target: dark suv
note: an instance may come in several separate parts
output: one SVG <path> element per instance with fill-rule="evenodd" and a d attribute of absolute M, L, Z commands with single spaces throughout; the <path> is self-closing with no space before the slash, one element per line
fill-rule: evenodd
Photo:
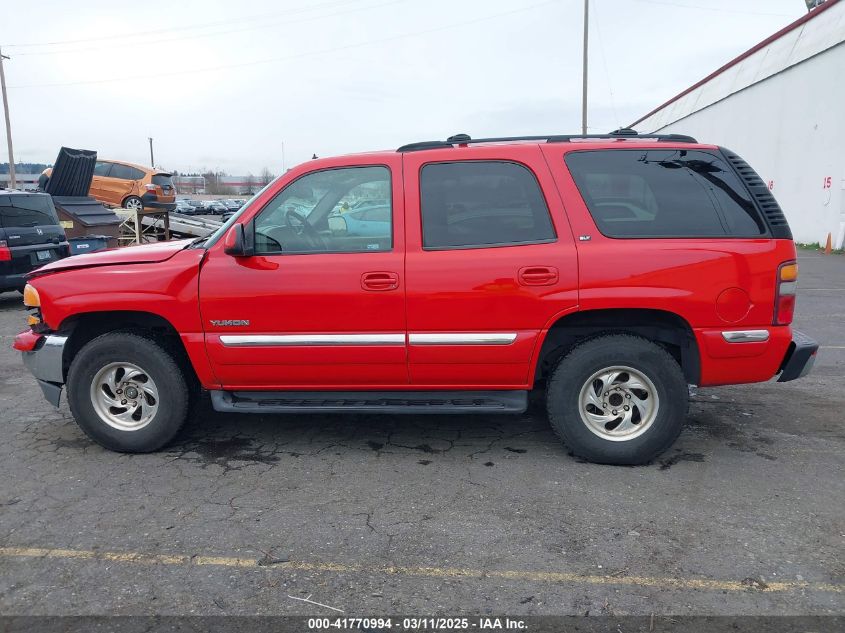
<path fill-rule="evenodd" d="M 0 291 L 22 290 L 25 284 L 25 274 L 43 264 L 69 256 L 69 245 L 63 229 L 60 225 L 51 197 L 46 194 L 1 189 L 0 194 Z"/>

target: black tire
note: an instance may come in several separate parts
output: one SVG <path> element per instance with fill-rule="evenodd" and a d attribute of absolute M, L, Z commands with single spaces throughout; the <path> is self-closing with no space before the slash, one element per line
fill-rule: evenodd
<path fill-rule="evenodd" d="M 663 347 L 645 339 L 629 335 L 606 335 L 585 341 L 574 348 L 558 363 L 547 385 L 547 411 L 553 429 L 574 454 L 595 463 L 625 465 L 637 465 L 649 463 L 674 443 L 682 429 L 688 409 L 688 385 L 677 362 Z M 638 436 L 622 440 L 606 439 L 592 430 L 582 418 L 580 411 L 581 395 L 591 377 L 605 368 L 628 367 L 639 372 L 651 382 L 656 391 L 658 405 L 653 420 Z"/>
<path fill-rule="evenodd" d="M 136 204 L 142 211 L 144 208 L 143 202 L 141 198 L 137 196 L 129 196 L 123 200 L 122 207 L 125 208 L 133 208 Z"/>
<path fill-rule="evenodd" d="M 72 413 L 78 425 L 91 439 L 108 449 L 120 452 L 135 453 L 152 452 L 167 444 L 178 432 L 187 419 L 190 396 L 188 384 L 182 370 L 171 354 L 155 341 L 133 333 L 117 332 L 102 335 L 87 343 L 77 354 L 70 367 L 67 382 L 67 398 Z M 100 370 L 112 363 L 131 363 L 144 369 L 156 385 L 158 393 L 158 407 L 148 425 L 136 430 L 122 430 L 109 425 L 97 412 L 92 402 L 91 385 Z"/>

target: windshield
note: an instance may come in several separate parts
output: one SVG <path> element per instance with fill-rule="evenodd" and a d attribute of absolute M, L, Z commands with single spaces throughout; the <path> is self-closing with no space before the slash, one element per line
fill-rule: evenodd
<path fill-rule="evenodd" d="M 24 195 L 17 194 L 0 196 L 0 224 L 3 228 L 57 225 L 58 221 L 54 208 L 51 197 L 47 195 Z"/>

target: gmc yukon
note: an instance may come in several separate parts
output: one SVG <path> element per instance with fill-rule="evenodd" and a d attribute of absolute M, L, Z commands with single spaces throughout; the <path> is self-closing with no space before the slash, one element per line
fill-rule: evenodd
<path fill-rule="evenodd" d="M 818 344 L 791 328 L 797 281 L 796 251 L 785 216 L 760 177 L 732 151 L 680 135 L 654 136 L 621 129 L 608 135 L 472 139 L 466 135 L 403 146 L 397 150 L 313 160 L 294 168 L 263 189 L 215 233 L 204 239 L 161 243 L 83 255 L 51 263 L 32 273 L 24 293 L 31 326 L 14 340 L 48 400 L 57 407 L 64 388 L 73 417 L 91 438 L 114 451 L 155 451 L 174 437 L 205 390 L 214 408 L 222 412 L 513 413 L 525 411 L 529 390 L 543 387 L 550 424 L 573 453 L 600 463 L 638 464 L 650 461 L 675 442 L 687 413 L 689 385 L 710 386 L 797 378 L 810 371 Z"/>

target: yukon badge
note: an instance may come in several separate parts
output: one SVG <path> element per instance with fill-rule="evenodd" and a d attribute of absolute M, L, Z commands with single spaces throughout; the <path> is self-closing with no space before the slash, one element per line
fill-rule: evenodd
<path fill-rule="evenodd" d="M 234 326 L 249 326 L 250 322 L 249 320 L 210 320 L 211 325 L 215 327 Z"/>

